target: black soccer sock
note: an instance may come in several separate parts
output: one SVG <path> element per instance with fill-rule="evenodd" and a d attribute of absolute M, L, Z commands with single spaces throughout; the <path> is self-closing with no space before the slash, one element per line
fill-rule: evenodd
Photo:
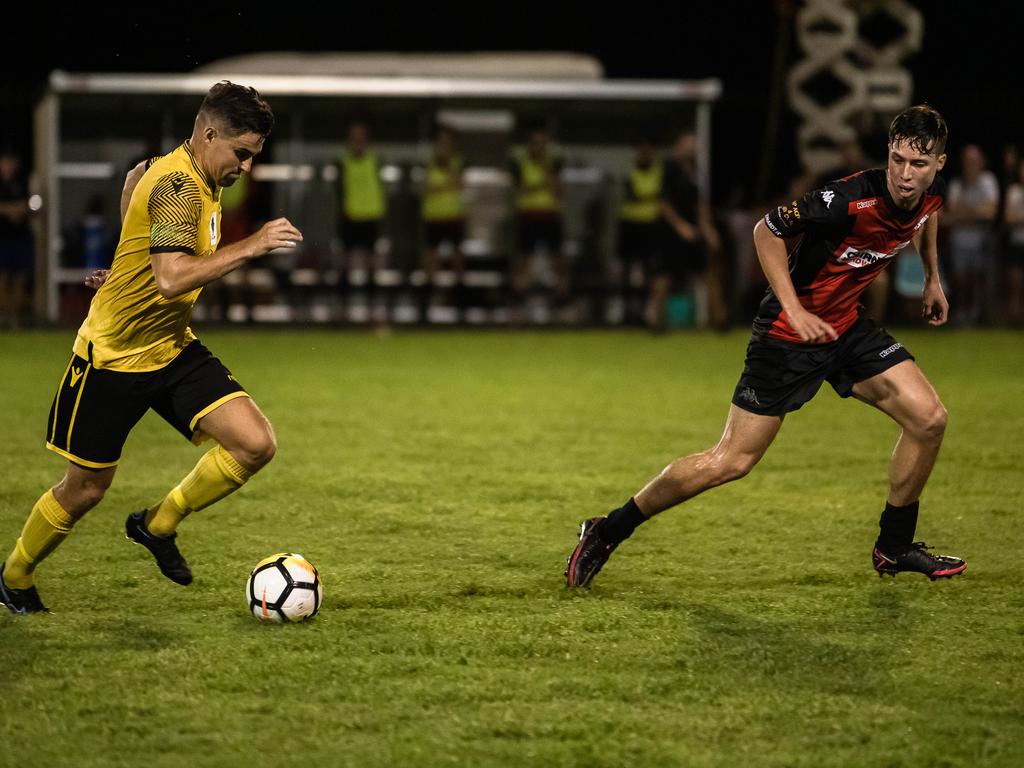
<path fill-rule="evenodd" d="M 629 537 L 639 525 L 647 520 L 636 504 L 634 499 L 630 498 L 623 506 L 610 513 L 599 529 L 599 537 L 606 542 L 617 544 Z"/>
<path fill-rule="evenodd" d="M 885 552 L 890 548 L 909 545 L 913 542 L 918 516 L 920 502 L 916 501 L 901 507 L 894 506 L 888 502 L 879 520 L 880 532 L 876 545 Z"/>

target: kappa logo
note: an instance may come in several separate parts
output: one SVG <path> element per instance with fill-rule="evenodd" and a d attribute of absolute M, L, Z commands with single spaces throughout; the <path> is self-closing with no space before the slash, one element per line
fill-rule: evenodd
<path fill-rule="evenodd" d="M 215 211 L 211 216 L 209 227 L 210 235 L 210 240 L 211 246 L 216 246 L 218 239 L 217 214 Z"/>
<path fill-rule="evenodd" d="M 903 345 L 898 342 L 883 350 L 879 354 L 879 358 L 884 358 L 901 348 Z"/>
<path fill-rule="evenodd" d="M 760 406 L 758 399 L 754 390 L 750 387 L 744 387 L 742 391 L 738 395 L 739 399 L 744 400 L 750 403 Z"/>
<path fill-rule="evenodd" d="M 876 206 L 877 200 L 873 198 L 871 199 L 857 201 L 856 206 L 857 210 L 860 210 Z"/>
<path fill-rule="evenodd" d="M 822 190 L 821 194 L 822 198 L 825 203 L 827 208 L 830 208 L 831 203 L 836 193 L 832 190 L 825 189 L 827 190 Z"/>
<path fill-rule="evenodd" d="M 71 372 L 70 379 L 70 387 L 74 388 L 83 375 L 84 371 L 78 367 L 74 367 Z"/>
<path fill-rule="evenodd" d="M 916 224 L 914 228 L 915 233 L 929 218 L 931 214 L 925 214 Z"/>

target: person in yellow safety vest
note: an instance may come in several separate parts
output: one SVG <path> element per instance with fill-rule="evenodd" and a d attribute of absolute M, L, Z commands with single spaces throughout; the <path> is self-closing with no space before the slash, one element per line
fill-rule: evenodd
<path fill-rule="evenodd" d="M 375 271 L 382 266 L 377 253 L 377 242 L 380 237 L 380 230 L 387 208 L 385 192 L 381 179 L 381 165 L 377 154 L 369 148 L 370 133 L 366 123 L 356 121 L 349 126 L 345 145 L 340 155 L 339 172 L 340 203 L 339 232 L 344 252 L 344 262 L 342 288 L 346 289 L 349 283 L 348 276 L 355 263 L 365 264 L 368 303 L 373 314 L 376 283 Z M 387 322 L 387 310 L 385 306 L 383 322 Z"/>
<path fill-rule="evenodd" d="M 460 323 L 464 312 L 464 292 L 463 288 L 464 262 L 462 243 L 465 236 L 465 216 L 463 198 L 463 160 L 456 152 L 456 133 L 451 127 L 440 126 L 436 129 L 431 158 L 425 170 L 425 178 L 421 187 L 422 201 L 421 215 L 425 226 L 425 245 L 421 257 L 421 267 L 425 278 L 419 294 L 420 322 L 427 322 L 429 310 L 435 291 L 435 279 L 441 260 L 442 245 L 447 244 L 451 251 L 451 269 L 455 274 L 454 299 Z"/>
<path fill-rule="evenodd" d="M 548 130 L 542 126 L 533 126 L 528 133 L 526 146 L 515 151 L 509 168 L 514 181 L 517 228 L 518 262 L 513 271 L 513 289 L 521 296 L 528 287 L 530 260 L 543 249 L 549 256 L 555 273 L 557 298 L 561 301 L 567 300 L 569 292 L 568 265 L 562 249 L 563 235 L 561 212 L 564 187 L 561 177 L 562 161 L 552 149 Z"/>
<path fill-rule="evenodd" d="M 634 163 L 623 183 L 623 199 L 619 219 L 619 253 L 622 265 L 622 284 L 626 323 L 632 323 L 654 314 L 648 305 L 654 297 L 654 282 L 662 270 L 657 262 L 659 253 L 658 245 L 659 221 L 661 214 L 659 201 L 663 182 L 663 165 L 656 155 L 653 140 L 645 137 L 637 142 Z M 645 311 L 641 313 L 636 311 L 638 292 L 634 287 L 633 276 L 636 270 L 641 272 Z"/>

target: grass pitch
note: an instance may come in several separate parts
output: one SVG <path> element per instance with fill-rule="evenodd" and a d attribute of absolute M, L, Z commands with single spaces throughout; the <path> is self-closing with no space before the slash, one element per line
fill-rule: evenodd
<path fill-rule="evenodd" d="M 203 340 L 248 388 L 277 428 L 279 456 L 241 492 L 185 521 L 179 541 L 197 576 L 187 589 L 162 578 L 146 552 L 123 537 L 124 516 L 160 498 L 201 455 L 151 413 L 132 433 L 111 492 L 38 572 L 40 590 L 53 615 L 0 618 L 0 766 L 256 766 L 289 763 L 330 766 L 1016 766 L 1024 764 L 1024 594 L 1020 591 L 1024 337 L 1006 332 L 905 331 L 898 333 L 935 385 L 952 415 L 941 457 L 923 500 L 918 537 L 970 561 L 964 577 L 934 584 L 915 574 L 881 582 L 870 569 L 869 554 L 886 490 L 886 464 L 898 430 L 881 414 L 824 389 L 813 402 L 788 418 L 776 443 L 750 477 L 697 498 L 644 526 L 617 552 L 590 592 L 567 592 L 561 575 L 579 520 L 616 507 L 673 458 L 716 442 L 742 362 L 747 334 L 515 333 L 371 335 L 294 330 L 202 333 Z M 3 416 L 0 558 L 9 550 L 32 503 L 64 471 L 62 461 L 42 448 L 47 409 L 70 350 L 71 332 L 0 335 L 0 400 Z M 298 550 L 320 567 L 327 596 L 321 615 L 304 626 L 261 626 L 245 612 L 243 589 L 249 569 L 266 554 Z"/>

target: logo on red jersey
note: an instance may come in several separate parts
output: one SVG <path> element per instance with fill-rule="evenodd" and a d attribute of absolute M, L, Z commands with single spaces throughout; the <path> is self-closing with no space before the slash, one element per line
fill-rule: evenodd
<path fill-rule="evenodd" d="M 894 257 L 897 252 L 909 245 L 910 241 L 904 241 L 897 244 L 891 253 L 875 251 L 868 249 L 857 249 L 849 246 L 844 252 L 837 257 L 837 261 L 848 265 L 855 268 L 859 268 L 872 265 L 880 261 Z"/>
<path fill-rule="evenodd" d="M 859 211 L 870 208 L 875 207 L 878 201 L 878 198 L 870 198 L 855 201 L 851 201 L 848 205 L 848 213 L 851 215 L 855 215 Z"/>

